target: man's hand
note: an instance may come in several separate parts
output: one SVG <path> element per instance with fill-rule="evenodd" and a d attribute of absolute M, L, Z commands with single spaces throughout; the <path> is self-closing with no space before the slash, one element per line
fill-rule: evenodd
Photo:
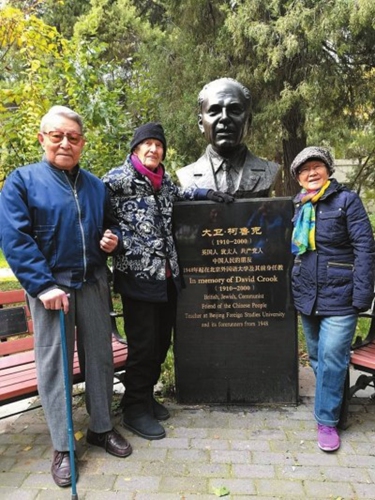
<path fill-rule="evenodd" d="M 67 294 L 63 290 L 56 288 L 40 295 L 39 294 L 39 298 L 43 304 L 46 309 L 54 310 L 58 310 L 63 309 L 64 313 L 67 314 L 69 310 L 69 299 Z"/>
<path fill-rule="evenodd" d="M 218 191 L 215 191 L 211 189 L 207 192 L 206 196 L 208 200 L 221 203 L 226 203 L 226 204 L 234 202 L 235 198 L 230 194 Z"/>
<path fill-rule="evenodd" d="M 118 236 L 113 233 L 109 230 L 107 229 L 104 233 L 102 238 L 100 241 L 100 249 L 107 253 L 110 253 L 115 250 L 118 244 Z"/>

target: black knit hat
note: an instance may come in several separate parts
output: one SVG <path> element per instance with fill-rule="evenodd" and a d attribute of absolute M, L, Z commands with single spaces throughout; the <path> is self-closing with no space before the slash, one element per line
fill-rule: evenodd
<path fill-rule="evenodd" d="M 326 149 L 321 147 L 311 146 L 303 149 L 294 159 L 291 165 L 290 170 L 292 176 L 296 179 L 297 177 L 299 168 L 306 162 L 314 159 L 322 161 L 327 167 L 330 177 L 334 172 L 334 161 L 332 156 L 330 152 Z"/>
<path fill-rule="evenodd" d="M 149 122 L 139 127 L 135 130 L 134 135 L 130 144 L 131 153 L 133 152 L 137 145 L 147 139 L 156 139 L 163 143 L 163 160 L 165 159 L 167 147 L 166 139 L 164 133 L 163 126 L 159 123 L 153 122 Z"/>

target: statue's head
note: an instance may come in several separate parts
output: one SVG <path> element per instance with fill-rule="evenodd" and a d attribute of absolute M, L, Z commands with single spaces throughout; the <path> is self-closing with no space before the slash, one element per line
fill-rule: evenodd
<path fill-rule="evenodd" d="M 247 88 L 237 81 L 231 78 L 221 78 L 211 82 L 204 86 L 198 96 L 199 114 L 198 124 L 201 131 L 204 134 L 206 139 L 219 154 L 224 154 L 229 153 L 240 144 L 241 144 L 251 122 L 251 97 L 250 92 Z"/>

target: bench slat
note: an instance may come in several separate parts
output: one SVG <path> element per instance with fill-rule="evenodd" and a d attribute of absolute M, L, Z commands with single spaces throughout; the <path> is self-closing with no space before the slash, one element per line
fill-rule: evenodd
<path fill-rule="evenodd" d="M 375 346 L 371 348 L 370 348 L 366 346 L 366 348 L 358 349 L 358 351 L 354 351 L 354 352 L 351 357 L 354 359 L 360 357 L 360 356 L 364 358 L 371 358 L 375 356 Z"/>
<path fill-rule="evenodd" d="M 10 304 L 25 303 L 25 294 L 24 290 L 20 289 L 16 290 L 6 291 L 1 291 L 0 294 L 0 304 Z"/>
<path fill-rule="evenodd" d="M 1 374 L 3 374 L 3 371 L 11 368 L 20 366 L 22 370 L 22 366 L 27 364 L 31 362 L 35 362 L 35 358 L 34 351 L 29 351 L 22 353 L 18 353 L 14 355 L 11 355 L 0 358 L 0 364 Z"/>
<path fill-rule="evenodd" d="M 367 344 L 354 350 L 351 354 L 350 363 L 355 367 L 359 369 L 364 368 L 370 369 L 375 371 L 375 342 L 374 340 Z"/>
<path fill-rule="evenodd" d="M 352 356 L 357 356 L 355 355 L 361 354 L 369 356 L 373 356 L 375 352 L 375 342 L 372 342 L 372 343 L 365 345 L 364 346 L 354 350 L 352 353 Z"/>
<path fill-rule="evenodd" d="M 14 386 L 11 391 L 6 392 L 6 397 L 3 398 L 3 396 L 0 392 L 0 404 L 6 404 L 14 402 L 22 399 L 27 398 L 33 397 L 38 395 L 36 380 L 34 384 L 23 385 Z"/>
<path fill-rule="evenodd" d="M 353 350 L 352 357 L 354 357 L 360 355 L 367 356 L 369 357 L 374 356 L 375 352 L 375 344 L 371 345 L 368 345 L 360 348 L 354 351 Z"/>
<path fill-rule="evenodd" d="M 12 385 L 19 384 L 23 384 L 27 385 L 30 380 L 34 380 L 36 377 L 36 373 L 35 364 L 29 362 L 29 365 L 25 366 L 22 371 L 5 372 L 7 373 L 2 374 L 2 381 L 0 391 L 1 392 L 8 388 Z"/>
<path fill-rule="evenodd" d="M 366 371 L 375 371 L 375 361 L 358 359 L 360 360 L 353 361 L 352 364 L 353 366 L 359 370 Z"/>
<path fill-rule="evenodd" d="M 9 340 L 5 342 L 0 342 L 0 356 L 6 356 L 24 352 L 25 351 L 34 350 L 34 338 L 32 334 L 28 336 L 23 338 Z M 1 358 L 0 360 L 0 367 L 1 365 Z"/>
<path fill-rule="evenodd" d="M 14 367 L 17 369 L 17 367 L 27 364 L 30 362 L 35 362 L 34 351 L 28 351 L 12 356 L 7 356 L 0 359 L 0 363 L 1 375 L 3 378 L 3 370 L 8 369 L 8 370 Z M 121 368 L 120 364 L 123 360 L 124 364 L 127 357 L 128 348 L 126 344 L 122 344 L 118 342 L 114 339 L 112 344 L 113 350 L 113 355 L 115 368 Z M 77 355 L 75 354 L 75 360 Z"/>
<path fill-rule="evenodd" d="M 354 358 L 350 361 L 352 365 L 360 370 L 366 368 L 371 369 L 375 371 L 375 360 L 374 358 L 360 357 L 361 356 Z"/>

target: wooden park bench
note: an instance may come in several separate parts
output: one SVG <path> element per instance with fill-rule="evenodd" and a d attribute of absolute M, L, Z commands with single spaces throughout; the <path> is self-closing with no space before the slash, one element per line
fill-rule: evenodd
<path fill-rule="evenodd" d="M 0 406 L 13 402 L 32 397 L 38 395 L 34 349 L 33 325 L 29 309 L 26 303 L 24 289 L 0 292 Z M 114 369 L 117 378 L 122 381 L 121 374 L 123 374 L 128 351 L 126 341 L 119 334 L 116 324 L 116 317 L 122 315 L 112 312 L 112 340 Z M 84 382 L 84 375 L 80 370 L 77 351 L 75 348 L 73 368 L 73 384 Z"/>
<path fill-rule="evenodd" d="M 368 318 L 371 320 L 366 338 L 357 337 L 352 346 L 350 361 L 351 367 L 364 373 L 359 376 L 354 384 L 350 386 L 350 369 L 348 372 L 344 394 L 344 397 L 340 420 L 340 427 L 344 428 L 348 427 L 348 413 L 350 400 L 359 390 L 363 390 L 369 387 L 374 388 L 374 393 L 370 396 L 375 402 L 375 299 L 371 311 L 361 313 L 359 316 L 363 318 Z"/>

